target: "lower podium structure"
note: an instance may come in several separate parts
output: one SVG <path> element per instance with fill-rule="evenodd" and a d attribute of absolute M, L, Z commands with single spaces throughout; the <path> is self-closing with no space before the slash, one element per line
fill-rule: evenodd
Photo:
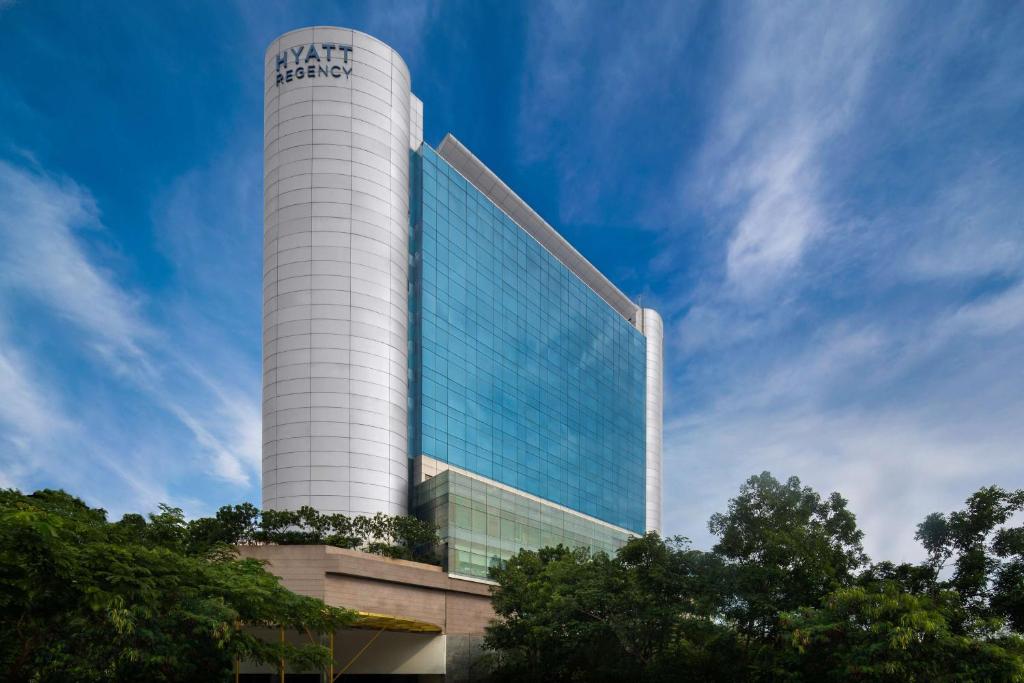
<path fill-rule="evenodd" d="M 325 603 L 361 612 L 360 628 L 339 629 L 334 638 L 334 675 L 338 681 L 440 681 L 466 683 L 484 678 L 479 661 L 485 627 L 494 616 L 490 602 L 490 587 L 487 583 L 454 577 L 437 566 L 393 559 L 330 546 L 240 546 L 240 555 L 266 561 L 270 572 L 280 577 L 283 585 L 294 592 L 322 599 Z M 281 680 L 278 669 L 241 664 L 239 681 L 257 682 Z M 321 681 L 320 672 L 286 672 L 286 681 Z M 302 634 L 286 633 L 288 639 L 306 638 Z"/>

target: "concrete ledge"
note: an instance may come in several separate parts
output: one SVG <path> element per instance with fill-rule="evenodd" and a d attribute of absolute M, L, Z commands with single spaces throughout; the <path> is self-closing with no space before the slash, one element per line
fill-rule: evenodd
<path fill-rule="evenodd" d="M 267 561 L 269 571 L 279 577 L 284 586 L 297 593 L 318 598 L 333 606 L 415 620 L 440 625 L 445 634 L 483 635 L 486 625 L 495 617 L 490 603 L 491 585 L 451 576 L 439 567 L 421 563 L 392 559 L 358 551 L 318 545 L 239 546 L 240 556 Z"/>

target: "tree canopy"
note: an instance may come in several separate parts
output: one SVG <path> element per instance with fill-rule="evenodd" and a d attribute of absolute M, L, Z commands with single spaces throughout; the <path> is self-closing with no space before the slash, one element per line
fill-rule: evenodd
<path fill-rule="evenodd" d="M 632 539 L 612 557 L 559 547 L 517 554 L 506 565 L 493 569 L 495 620 L 486 636 L 498 680 L 555 681 L 1024 681 L 1024 643 L 1020 635 L 1020 607 L 1024 599 L 1021 558 L 1023 528 L 1009 524 L 1022 504 L 1022 494 L 989 487 L 969 497 L 965 511 L 929 515 L 917 532 L 929 559 L 921 564 L 869 563 L 853 513 L 837 492 L 824 498 L 794 477 L 782 483 L 766 472 L 747 480 L 724 513 L 713 515 L 708 526 L 720 539 L 710 552 L 695 551 L 681 538 L 663 540 L 652 534 Z"/>
<path fill-rule="evenodd" d="M 783 620 L 788 640 L 776 666 L 779 678 L 804 681 L 1016 681 L 1024 679 L 1024 648 L 1018 636 L 1000 633 L 998 625 L 975 620 L 963 613 L 960 597 L 955 592 L 943 591 L 933 594 L 912 594 L 889 581 L 841 589 L 828 595 L 817 608 L 803 608 L 796 613 L 784 615 Z"/>
<path fill-rule="evenodd" d="M 710 518 L 709 529 L 720 538 L 712 551 L 729 564 L 731 585 L 724 613 L 745 636 L 771 640 L 777 635 L 779 613 L 815 604 L 832 591 L 851 584 L 856 570 L 868 562 L 862 546 L 863 533 L 857 527 L 855 517 L 847 508 L 847 501 L 835 492 L 825 499 L 794 477 L 782 484 L 765 471 L 744 483 L 738 496 L 730 501 L 727 513 L 717 513 Z"/>
<path fill-rule="evenodd" d="M 735 636 L 712 619 L 719 597 L 717 593 L 722 563 L 713 556 L 689 549 L 682 538 L 663 542 L 655 533 L 630 541 L 613 559 L 604 554 L 591 555 L 584 549 L 546 548 L 536 552 L 522 551 L 491 575 L 499 582 L 492 603 L 499 618 L 487 631 L 486 646 L 499 653 L 496 675 L 499 680 L 567 681 L 678 680 L 678 667 L 685 665 L 694 677 L 698 670 L 722 672 L 724 681 L 734 668 Z"/>
<path fill-rule="evenodd" d="M 325 633 L 352 622 L 355 614 L 285 590 L 257 559 L 239 559 L 230 545 L 240 543 L 327 543 L 400 557 L 413 557 L 436 539 L 436 529 L 418 520 L 383 516 L 351 518 L 320 514 L 307 507 L 295 512 L 261 511 L 249 504 L 222 507 L 215 517 L 186 521 L 180 509 L 165 506 L 147 517 L 132 513 L 115 522 L 108 521 L 105 513 L 62 491 L 43 490 L 30 495 L 6 489 L 0 492 L 0 679 L 12 681 L 223 681 L 229 678 L 235 659 L 275 664 L 283 658 L 291 668 L 320 668 L 326 661 L 328 649 L 312 643 L 300 646 L 262 640 L 240 626 L 280 626 L 313 634 Z"/>
<path fill-rule="evenodd" d="M 1014 515 L 1024 510 L 1024 489 L 1012 492 L 993 486 L 980 489 L 968 498 L 964 509 L 949 514 L 933 513 L 920 524 L 916 536 L 928 553 L 927 565 L 937 577 L 949 568 L 949 579 L 938 583 L 944 588 L 954 591 L 961 597 L 967 615 L 978 618 L 990 617 L 1003 620 L 1018 633 L 1024 631 L 1024 526 L 1006 526 Z"/>
<path fill-rule="evenodd" d="M 351 517 L 341 514 L 324 514 L 307 505 L 295 510 L 261 510 L 248 502 L 238 505 L 222 506 L 213 517 L 196 519 L 172 533 L 180 534 L 172 540 L 180 547 L 198 551 L 219 544 L 240 545 L 263 544 L 292 545 L 329 545 L 342 548 L 356 549 L 397 559 L 405 559 L 437 564 L 436 547 L 438 540 L 437 528 L 431 523 L 412 516 L 377 515 Z M 161 508 L 179 515 L 181 510 Z M 136 523 L 142 518 L 135 514 L 131 522 Z"/>

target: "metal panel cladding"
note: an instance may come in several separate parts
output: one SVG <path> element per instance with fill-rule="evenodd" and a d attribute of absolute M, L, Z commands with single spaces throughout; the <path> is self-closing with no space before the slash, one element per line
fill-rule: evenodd
<path fill-rule="evenodd" d="M 265 55 L 263 501 L 265 508 L 294 509 L 306 504 L 325 512 L 403 514 L 408 506 L 408 336 L 410 74 L 402 58 L 387 45 L 355 30 L 314 26 L 286 33 L 272 42 Z"/>
<path fill-rule="evenodd" d="M 653 309 L 645 308 L 640 312 L 641 327 L 647 341 L 646 372 L 646 530 L 661 533 L 662 527 L 662 455 L 663 423 L 663 322 L 659 314 Z"/>

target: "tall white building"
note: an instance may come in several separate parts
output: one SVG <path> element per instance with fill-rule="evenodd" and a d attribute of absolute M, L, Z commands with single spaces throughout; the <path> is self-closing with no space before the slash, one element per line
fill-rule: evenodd
<path fill-rule="evenodd" d="M 423 143 L 422 104 L 412 93 L 409 70 L 397 52 L 370 36 L 346 28 L 314 27 L 288 32 L 271 43 L 265 57 L 263 503 L 266 508 L 293 509 L 307 504 L 321 511 L 357 514 L 414 512 L 439 524 L 451 571 L 477 576 L 520 548 L 565 543 L 612 550 L 629 536 L 661 528 L 663 329 L 657 312 L 637 306 L 451 134 L 435 149 Z"/>
<path fill-rule="evenodd" d="M 350 29 L 315 27 L 288 32 L 270 44 L 265 57 L 263 503 L 267 508 L 292 509 L 307 504 L 325 512 L 405 514 L 408 502 L 408 347 L 410 122 L 413 114 L 409 70 L 397 52 L 374 38 Z"/>

